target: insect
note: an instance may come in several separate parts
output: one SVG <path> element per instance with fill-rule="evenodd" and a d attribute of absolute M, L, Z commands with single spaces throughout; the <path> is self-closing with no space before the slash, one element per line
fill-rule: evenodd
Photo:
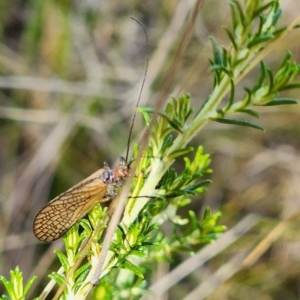
<path fill-rule="evenodd" d="M 113 200 L 118 196 L 120 188 L 129 174 L 129 167 L 127 163 L 129 149 L 136 113 L 135 111 L 131 124 L 127 145 L 126 159 L 122 157 L 117 167 L 113 171 L 106 162 L 103 168 L 97 171 L 65 192 L 56 197 L 37 213 L 33 222 L 33 234 L 41 241 L 46 242 L 50 242 L 59 238 L 75 224 L 78 220 L 82 218 L 97 204 Z M 144 76 L 136 106 L 138 108 L 147 73 L 148 67 L 150 49 L 146 30 L 140 22 L 132 18 L 142 26 L 146 35 L 147 43 L 147 52 L 146 67 Z"/>
<path fill-rule="evenodd" d="M 59 238 L 80 219 L 90 211 L 97 203 L 101 203 L 113 200 L 118 195 L 119 189 L 128 175 L 128 167 L 125 160 L 122 156 L 117 167 L 113 170 L 104 162 L 104 168 L 97 171 L 51 201 L 43 208 L 36 215 L 33 222 L 33 231 L 35 236 L 40 240 L 44 242 L 50 242 Z"/>

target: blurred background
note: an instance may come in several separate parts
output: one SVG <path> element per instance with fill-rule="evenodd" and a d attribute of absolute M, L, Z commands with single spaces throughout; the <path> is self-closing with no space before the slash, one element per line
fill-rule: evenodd
<path fill-rule="evenodd" d="M 35 295 L 48 283 L 47 275 L 58 268 L 53 250 L 62 247 L 62 240 L 49 244 L 42 244 L 32 234 L 32 221 L 36 213 L 50 200 L 103 166 L 104 160 L 112 165 L 125 152 L 130 125 L 144 72 L 147 47 L 144 34 L 140 26 L 129 18 L 133 16 L 143 23 L 148 32 L 151 52 L 148 74 L 140 106 L 154 106 L 161 90 L 193 10 L 195 1 L 107 1 L 103 0 L 65 1 L 12 0 L 0 2 L 0 218 L 0 275 L 9 276 L 9 271 L 19 265 L 26 281 L 33 274 L 38 276 Z M 192 143 L 195 147 L 202 143 L 206 153 L 211 153 L 213 173 L 210 177 L 213 181 L 203 199 L 195 199 L 190 207 L 202 216 L 204 207 L 209 204 L 214 212 L 220 210 L 224 213 L 221 222 L 231 230 L 251 216 L 257 216 L 249 223 L 247 232 L 225 249 L 177 283 L 169 291 L 169 299 L 182 299 L 190 294 L 189 299 L 205 299 L 300 299 L 300 235 L 299 230 L 300 178 L 300 146 L 299 106 L 260 108 L 261 116 L 259 121 L 266 129 L 265 133 L 251 129 L 221 124 L 209 124 Z M 221 25 L 231 26 L 229 1 L 204 1 L 191 39 L 184 53 L 179 70 L 171 84 L 171 90 L 167 97 L 187 92 L 191 93 L 193 106 L 199 108 L 212 89 L 213 79 L 209 69 L 208 58 L 212 57 L 209 36 L 213 35 L 221 46 L 230 44 Z M 294 31 L 265 60 L 275 72 L 288 50 L 292 50 L 294 60 L 300 62 L 299 31 Z M 283 11 L 281 25 L 290 23 L 300 11 L 300 4 L 290 1 L 280 1 Z M 237 95 L 243 96 L 243 86 L 251 87 L 259 72 L 255 69 L 240 85 Z M 189 257 L 184 254 L 169 266 L 159 268 L 156 280 Z M 137 140 L 144 125 L 139 114 L 133 132 Z M 229 268 L 224 277 L 218 275 L 221 267 Z M 299 92 L 289 93 L 284 96 L 299 98 Z M 193 298 L 192 291 L 198 296 Z"/>

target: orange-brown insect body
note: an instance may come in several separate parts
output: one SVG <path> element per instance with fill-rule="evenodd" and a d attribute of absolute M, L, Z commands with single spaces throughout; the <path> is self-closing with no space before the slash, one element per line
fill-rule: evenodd
<path fill-rule="evenodd" d="M 128 174 L 128 168 L 124 158 L 121 158 L 119 165 L 113 170 L 105 163 L 103 168 L 97 171 L 90 176 L 49 202 L 46 206 L 39 211 L 35 217 L 33 223 L 33 231 L 35 236 L 40 240 L 44 242 L 50 242 L 59 238 L 80 219 L 86 215 L 96 204 L 112 200 L 117 197 L 120 188 Z"/>

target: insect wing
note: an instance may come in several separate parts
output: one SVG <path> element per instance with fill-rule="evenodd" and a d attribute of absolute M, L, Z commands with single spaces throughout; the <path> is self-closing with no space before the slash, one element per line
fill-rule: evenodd
<path fill-rule="evenodd" d="M 106 184 L 99 178 L 105 169 L 101 169 L 60 195 L 54 199 L 38 212 L 33 222 L 33 231 L 35 236 L 40 240 L 46 242 L 50 242 L 59 238 L 82 217 L 96 204 L 105 201 L 104 197 L 107 189 Z"/>

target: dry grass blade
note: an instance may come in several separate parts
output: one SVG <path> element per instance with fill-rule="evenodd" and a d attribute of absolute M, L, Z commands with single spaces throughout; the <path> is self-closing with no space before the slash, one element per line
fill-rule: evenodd
<path fill-rule="evenodd" d="M 240 270 L 241 263 L 244 257 L 245 257 L 245 253 L 240 253 L 234 257 L 224 264 L 212 275 L 204 282 L 202 283 L 185 297 L 181 300 L 201 300 L 205 299 L 209 296 L 222 284 Z"/>
<path fill-rule="evenodd" d="M 249 215 L 242 220 L 234 227 L 228 231 L 220 238 L 213 244 L 207 246 L 202 250 L 192 257 L 188 259 L 157 282 L 152 285 L 149 289 L 158 297 L 164 293 L 174 285 L 191 273 L 197 268 L 201 266 L 206 262 L 213 257 L 218 254 L 242 236 L 260 221 L 260 217 L 253 215 Z M 144 300 L 152 298 L 145 297 Z"/>

